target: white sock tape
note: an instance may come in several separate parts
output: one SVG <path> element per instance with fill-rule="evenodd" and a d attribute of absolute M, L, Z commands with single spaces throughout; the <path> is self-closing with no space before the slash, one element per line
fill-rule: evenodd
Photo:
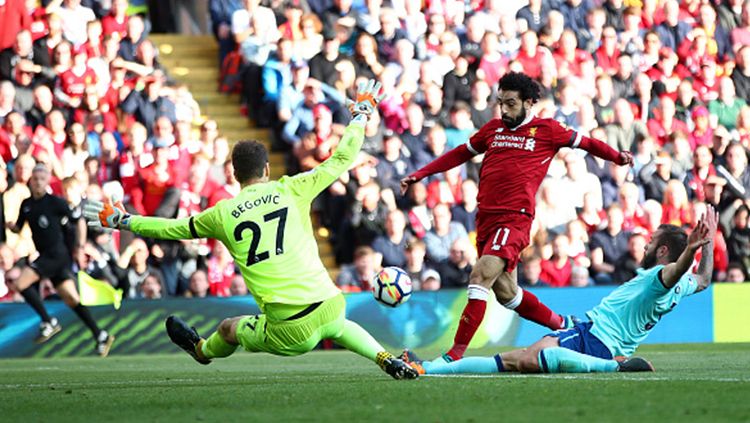
<path fill-rule="evenodd" d="M 474 299 L 478 300 L 487 301 L 490 293 L 489 289 L 486 288 L 480 285 L 469 285 L 467 294 L 469 299 Z"/>
<path fill-rule="evenodd" d="M 522 288 L 518 287 L 517 292 L 517 293 L 513 299 L 502 305 L 506 308 L 512 310 L 519 306 L 522 301 L 523 296 L 523 292 Z"/>

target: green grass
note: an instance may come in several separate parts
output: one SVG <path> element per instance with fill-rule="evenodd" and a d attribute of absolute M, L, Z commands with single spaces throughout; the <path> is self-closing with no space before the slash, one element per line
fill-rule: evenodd
<path fill-rule="evenodd" d="M 658 372 L 650 374 L 533 375 L 496 375 L 481 377 L 424 377 L 414 381 L 393 381 L 367 360 L 343 351 L 316 352 L 297 358 L 278 358 L 263 354 L 254 355 L 242 353 L 204 367 L 195 363 L 186 355 L 128 356 L 97 358 L 0 360 L 0 421 L 83 422 L 201 421 L 205 422 L 332 421 L 341 423 L 359 421 L 466 422 L 561 422 L 574 421 L 597 422 L 619 421 L 636 423 L 750 421 L 750 345 L 746 344 L 646 345 L 638 353 L 654 362 Z M 495 352 L 487 350 L 470 354 Z"/>

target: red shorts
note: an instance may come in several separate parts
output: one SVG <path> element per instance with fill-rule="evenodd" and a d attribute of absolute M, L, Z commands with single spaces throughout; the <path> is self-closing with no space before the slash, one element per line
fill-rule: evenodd
<path fill-rule="evenodd" d="M 505 271 L 510 273 L 516 268 L 522 251 L 529 245 L 531 225 L 534 219 L 530 216 L 522 213 L 506 212 L 486 212 L 479 210 L 476 217 L 477 239 L 477 249 L 480 257 L 484 255 L 490 255 L 502 258 L 506 263 Z"/>

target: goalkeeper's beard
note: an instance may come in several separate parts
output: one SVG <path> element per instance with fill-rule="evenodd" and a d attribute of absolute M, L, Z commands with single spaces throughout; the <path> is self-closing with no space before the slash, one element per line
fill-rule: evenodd
<path fill-rule="evenodd" d="M 525 108 L 522 108 L 521 113 L 515 118 L 511 118 L 506 115 L 502 115 L 502 120 L 506 126 L 506 127 L 511 128 L 515 128 L 522 124 L 526 117 L 527 113 Z"/>

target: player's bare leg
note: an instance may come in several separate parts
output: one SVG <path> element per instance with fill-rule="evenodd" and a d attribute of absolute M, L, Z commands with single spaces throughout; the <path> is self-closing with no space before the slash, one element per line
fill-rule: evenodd
<path fill-rule="evenodd" d="M 516 311 L 521 317 L 547 327 L 553 330 L 572 327 L 577 319 L 572 316 L 566 316 L 560 315 L 554 312 L 538 300 L 534 294 L 519 287 L 517 280 L 517 268 L 514 268 L 512 272 L 503 272 L 497 279 L 492 288 L 499 303 L 508 309 Z"/>
<path fill-rule="evenodd" d="M 40 277 L 32 268 L 27 266 L 23 268 L 19 277 L 14 283 L 15 288 L 23 297 L 29 306 L 36 311 L 42 320 L 39 327 L 40 333 L 34 342 L 42 343 L 47 341 L 61 330 L 61 326 L 56 318 L 50 316 L 45 307 L 39 294 L 38 288 L 34 284 L 39 281 Z"/>
<path fill-rule="evenodd" d="M 461 315 L 453 346 L 443 357 L 446 361 L 458 360 L 463 356 L 470 342 L 483 320 L 491 290 L 497 279 L 503 272 L 506 264 L 504 260 L 498 257 L 489 255 L 483 255 L 478 260 L 471 273 L 468 288 L 468 302 Z"/>
<path fill-rule="evenodd" d="M 88 308 L 80 303 L 80 299 L 73 280 L 68 279 L 56 286 L 56 290 L 68 307 L 72 309 L 90 330 L 96 342 L 96 350 L 99 355 L 103 357 L 107 356 L 115 338 L 107 332 L 99 328 Z"/>

